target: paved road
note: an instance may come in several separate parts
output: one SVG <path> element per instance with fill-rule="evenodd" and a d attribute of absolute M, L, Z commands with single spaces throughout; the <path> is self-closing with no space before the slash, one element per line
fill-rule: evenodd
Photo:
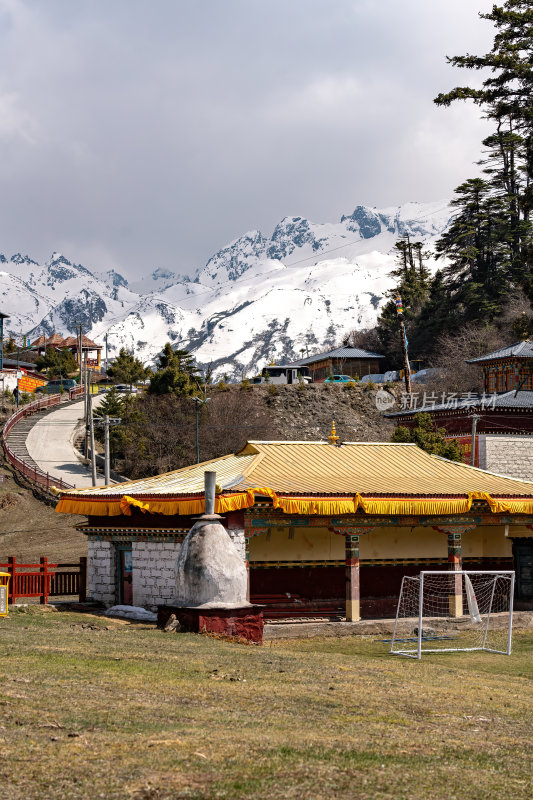
<path fill-rule="evenodd" d="M 76 429 L 83 417 L 83 400 L 59 409 L 49 414 L 34 425 L 26 440 L 26 445 L 29 455 L 43 471 L 48 472 L 56 478 L 61 478 L 77 488 L 86 488 L 92 486 L 91 471 L 82 463 L 83 459 L 80 453 L 74 446 L 73 442 Z M 93 397 L 93 409 L 105 398 L 101 397 Z M 97 476 L 97 485 L 104 485 L 104 477 Z"/>

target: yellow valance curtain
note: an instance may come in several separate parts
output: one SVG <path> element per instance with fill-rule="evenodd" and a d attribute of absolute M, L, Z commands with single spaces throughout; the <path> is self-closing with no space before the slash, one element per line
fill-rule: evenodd
<path fill-rule="evenodd" d="M 271 497 L 274 507 L 288 514 L 335 516 L 355 513 L 359 508 L 371 515 L 410 515 L 457 514 L 469 512 L 474 500 L 486 500 L 493 513 L 533 514 L 533 498 L 505 499 L 491 496 L 483 492 L 473 492 L 462 498 L 385 497 L 364 497 L 359 494 L 349 497 L 337 497 L 289 496 L 278 494 L 268 487 L 255 487 L 242 492 L 217 496 L 215 500 L 215 512 L 221 514 L 249 508 L 255 504 L 256 495 Z M 101 496 L 78 496 L 66 494 L 62 496 L 56 508 L 56 512 L 96 516 L 132 515 L 132 508 L 138 508 L 143 512 L 168 515 L 192 515 L 204 513 L 204 495 L 184 498 L 135 498 L 127 495 L 112 499 Z"/>

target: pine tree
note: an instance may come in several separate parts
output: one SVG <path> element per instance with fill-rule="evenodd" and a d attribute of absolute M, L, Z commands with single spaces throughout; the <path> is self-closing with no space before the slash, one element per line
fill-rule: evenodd
<path fill-rule="evenodd" d="M 60 374 L 65 379 L 69 374 L 77 372 L 79 368 L 73 354 L 69 348 L 59 349 L 50 347 L 45 350 L 44 355 L 37 358 L 35 363 L 38 370 L 42 371 L 46 370 L 49 378 L 59 378 Z"/>
<path fill-rule="evenodd" d="M 462 461 L 462 453 L 459 444 L 454 440 L 447 441 L 445 437 L 447 431 L 443 428 L 436 428 L 433 423 L 430 414 L 426 413 L 417 413 L 414 417 L 415 426 L 411 429 L 404 426 L 398 426 L 394 431 L 391 438 L 391 442 L 402 443 L 414 443 L 423 450 L 428 453 L 438 455 L 456 461 Z"/>
<path fill-rule="evenodd" d="M 151 374 L 151 370 L 147 368 L 128 351 L 122 347 L 118 356 L 113 363 L 107 370 L 108 375 L 120 383 L 124 383 L 132 386 L 136 383 L 146 379 Z"/>
<path fill-rule="evenodd" d="M 390 274 L 396 281 L 396 287 L 386 294 L 390 299 L 383 308 L 378 323 L 378 334 L 384 351 L 393 363 L 398 363 L 402 353 L 396 306 L 396 296 L 400 293 L 403 303 L 405 324 L 409 337 L 416 326 L 415 321 L 421 313 L 428 296 L 430 284 L 430 275 L 424 263 L 424 258 L 426 254 L 422 253 L 422 243 L 412 243 L 408 235 L 395 243 L 395 248 L 397 252 L 396 261 L 396 267 Z"/>
<path fill-rule="evenodd" d="M 158 358 L 158 369 L 151 379 L 148 393 L 159 395 L 165 394 L 186 395 L 194 395 L 199 393 L 201 389 L 201 380 L 193 356 L 186 350 L 173 350 L 171 344 L 167 342 Z"/>
<path fill-rule="evenodd" d="M 511 285 L 512 277 L 512 248 L 508 239 L 507 210 L 504 200 L 492 194 L 492 187 L 487 181 L 477 178 L 468 180 L 456 189 L 456 197 L 451 204 L 458 210 L 450 226 L 437 243 L 437 253 L 439 257 L 446 256 L 450 261 L 443 271 L 450 297 L 447 305 L 454 307 L 456 318 L 466 321 L 490 321 L 500 312 Z"/>
<path fill-rule="evenodd" d="M 485 117 L 493 121 L 495 128 L 492 134 L 484 140 L 484 156 L 479 163 L 484 166 L 492 206 L 486 197 L 484 211 L 489 212 L 490 231 L 485 231 L 500 247 L 492 247 L 484 264 L 497 284 L 507 272 L 507 280 L 525 289 L 533 299 L 531 214 L 533 207 L 533 60 L 533 10 L 531 0 L 508 0 L 501 6 L 494 5 L 489 14 L 479 14 L 481 18 L 493 22 L 496 30 L 493 47 L 489 53 L 480 56 L 470 55 L 453 57 L 447 60 L 455 67 L 490 71 L 481 88 L 457 87 L 448 93 L 440 94 L 435 100 L 436 105 L 447 106 L 458 100 L 471 100 L 481 108 Z"/>

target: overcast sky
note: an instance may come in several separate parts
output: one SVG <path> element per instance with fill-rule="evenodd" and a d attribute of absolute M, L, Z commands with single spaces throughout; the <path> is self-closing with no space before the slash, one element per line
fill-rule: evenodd
<path fill-rule="evenodd" d="M 444 56 L 490 50 L 493 30 L 476 15 L 492 5 L 484 0 L 43 0 L 0 0 L 0 251 L 8 255 L 20 251 L 42 262 L 56 249 L 94 269 L 115 268 L 130 278 L 159 267 L 190 273 L 227 242 L 256 227 L 268 235 L 283 216 L 300 214 L 318 222 L 336 221 L 358 204 L 382 206 L 447 198 L 461 181 L 477 173 L 480 140 L 488 131 L 476 108 L 463 104 L 440 110 L 432 102 L 437 93 L 480 77 L 450 68 Z"/>

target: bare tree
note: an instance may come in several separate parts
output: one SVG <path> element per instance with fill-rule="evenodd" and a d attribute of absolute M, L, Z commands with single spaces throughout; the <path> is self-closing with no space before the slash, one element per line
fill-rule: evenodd
<path fill-rule="evenodd" d="M 485 326 L 472 323 L 468 323 L 456 331 L 444 333 L 437 341 L 431 365 L 439 369 L 440 376 L 427 385 L 427 389 L 452 392 L 483 391 L 483 374 L 479 366 L 466 363 L 467 360 L 481 356 L 498 349 L 510 343 L 512 336 L 508 328 L 497 329 L 493 326 Z"/>
<path fill-rule="evenodd" d="M 382 347 L 382 343 L 380 341 L 377 328 L 368 328 L 364 329 L 356 330 L 355 329 L 346 334 L 342 340 L 342 346 L 349 347 L 360 348 L 366 350 L 379 353 Z"/>

